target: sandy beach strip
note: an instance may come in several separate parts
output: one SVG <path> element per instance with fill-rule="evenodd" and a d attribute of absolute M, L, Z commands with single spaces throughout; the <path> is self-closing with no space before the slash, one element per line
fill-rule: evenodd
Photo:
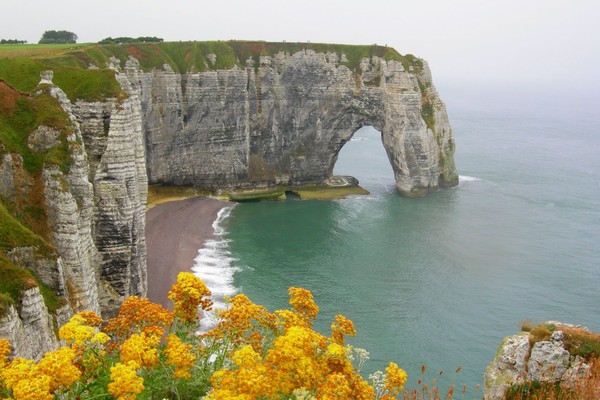
<path fill-rule="evenodd" d="M 230 204 L 224 201 L 201 197 L 196 197 L 183 200 L 161 203 L 149 209 L 146 213 L 146 241 L 147 249 L 148 297 L 151 301 L 172 309 L 172 304 L 166 297 L 170 288 L 176 281 L 177 273 L 184 271 L 191 272 L 193 261 L 205 241 L 213 236 L 214 232 L 212 225 L 216 219 L 219 211 Z"/>

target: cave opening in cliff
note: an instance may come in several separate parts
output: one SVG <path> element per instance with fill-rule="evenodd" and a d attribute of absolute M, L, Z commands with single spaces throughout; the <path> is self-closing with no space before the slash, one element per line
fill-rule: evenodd
<path fill-rule="evenodd" d="M 349 175 L 358 179 L 360 186 L 372 192 L 386 192 L 395 191 L 395 187 L 394 173 L 387 154 L 383 145 L 380 132 L 371 126 L 364 126 L 355 132 L 351 139 L 345 143 L 341 150 L 339 151 L 337 160 L 334 166 L 333 174 L 337 176 L 342 176 Z"/>

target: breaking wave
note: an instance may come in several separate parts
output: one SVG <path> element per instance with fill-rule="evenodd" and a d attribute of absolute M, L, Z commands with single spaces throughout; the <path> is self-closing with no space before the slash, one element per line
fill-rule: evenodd
<path fill-rule="evenodd" d="M 238 291 L 233 282 L 233 275 L 239 270 L 231 264 L 237 259 L 232 257 L 228 249 L 229 240 L 227 238 L 228 233 L 225 228 L 223 223 L 229 216 L 234 206 L 230 206 L 221 209 L 212 225 L 214 232 L 214 237 L 204 243 L 204 247 L 199 250 L 197 255 L 194 260 L 193 272 L 205 283 L 212 293 L 213 311 L 205 312 L 201 319 L 201 331 L 206 331 L 215 326 L 218 320 L 214 310 L 224 309 L 228 306 L 225 297 L 233 297 Z"/>

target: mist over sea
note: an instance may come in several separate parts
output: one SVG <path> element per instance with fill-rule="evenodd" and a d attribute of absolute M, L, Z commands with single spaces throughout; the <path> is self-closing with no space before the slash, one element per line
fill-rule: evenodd
<path fill-rule="evenodd" d="M 328 336 L 331 319 L 339 312 L 354 321 L 358 336 L 348 342 L 367 349 L 372 357 L 363 369 L 367 373 L 384 368 L 391 359 L 408 371 L 410 383 L 416 380 L 424 363 L 435 377 L 443 369 L 442 384 L 479 384 L 503 337 L 518 332 L 520 320 L 559 320 L 600 330 L 600 115 L 590 103 L 572 101 L 551 92 L 523 91 L 524 97 L 506 90 L 466 92 L 464 87 L 449 88 L 440 92 L 447 105 L 457 147 L 455 158 L 460 176 L 460 186 L 417 199 L 401 198 L 394 188 L 393 175 L 377 130 L 363 127 L 342 150 L 334 173 L 355 176 L 372 195 L 334 201 L 288 201 L 240 204 L 227 210 L 228 218 L 221 218 L 217 225 L 220 235 L 198 259 L 201 264 L 211 264 L 209 286 L 229 295 L 238 290 L 271 310 L 287 307 L 287 287 L 300 286 L 311 290 L 321 310 L 316 327 Z M 454 375 L 457 366 L 462 366 L 461 373 Z"/>

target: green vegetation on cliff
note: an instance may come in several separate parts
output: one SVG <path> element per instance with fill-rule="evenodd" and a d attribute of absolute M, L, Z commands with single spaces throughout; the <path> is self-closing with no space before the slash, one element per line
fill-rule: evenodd
<path fill-rule="evenodd" d="M 5 154 L 11 154 L 13 171 L 8 171 L 16 182 L 11 200 L 0 195 L 0 316 L 4 313 L 8 305 L 19 301 L 23 291 L 36 286 L 40 288 L 49 309 L 54 310 L 58 307 L 58 300 L 51 290 L 40 284 L 33 274 L 22 266 L 15 265 L 8 255 L 14 248 L 31 248 L 36 259 L 55 259 L 56 255 L 53 248 L 49 243 L 50 237 L 47 220 L 42 172 L 43 164 L 55 164 L 66 174 L 71 162 L 67 137 L 71 132 L 69 119 L 56 99 L 47 92 L 47 88 L 41 87 L 39 92 L 32 95 L 22 93 L 9 86 L 6 82 L 0 80 L 0 159 L 4 163 Z M 35 130 L 42 126 L 56 135 L 53 142 L 45 143 L 41 138 L 42 146 L 36 146 Z"/>
<path fill-rule="evenodd" d="M 401 62 L 406 69 L 418 72 L 423 68 L 422 60 L 410 54 L 402 55 L 391 47 L 374 45 L 349 45 L 314 43 L 278 43 L 258 41 L 206 41 L 202 42 L 143 42 L 119 44 L 19 45 L 0 48 L 0 78 L 19 90 L 29 92 L 37 87 L 40 72 L 46 70 L 54 70 L 54 83 L 61 87 L 72 101 L 79 99 L 92 101 L 119 96 L 120 89 L 114 77 L 114 72 L 106 67 L 111 58 L 119 59 L 121 66 L 131 56 L 138 60 L 143 70 L 161 69 L 166 64 L 179 73 L 246 67 L 247 60 L 252 60 L 255 68 L 260 67 L 260 56 L 273 56 L 281 52 L 289 54 L 307 50 L 324 53 L 337 53 L 340 57 L 339 63 L 347 66 L 354 71 L 358 71 L 361 60 L 375 56 Z"/>
<path fill-rule="evenodd" d="M 44 239 L 27 227 L 27 223 L 17 217 L 20 213 L 16 210 L 10 210 L 5 205 L 5 200 L 0 198 L 0 317 L 6 313 L 8 306 L 19 301 L 24 291 L 35 287 L 39 287 L 46 304 L 50 311 L 55 311 L 60 305 L 60 301 L 53 291 L 44 285 L 28 270 L 20 266 L 15 265 L 9 258 L 7 254 L 13 249 L 19 247 L 28 247 L 34 249 L 40 257 L 46 256 L 50 258 L 55 258 L 52 247 Z"/>

